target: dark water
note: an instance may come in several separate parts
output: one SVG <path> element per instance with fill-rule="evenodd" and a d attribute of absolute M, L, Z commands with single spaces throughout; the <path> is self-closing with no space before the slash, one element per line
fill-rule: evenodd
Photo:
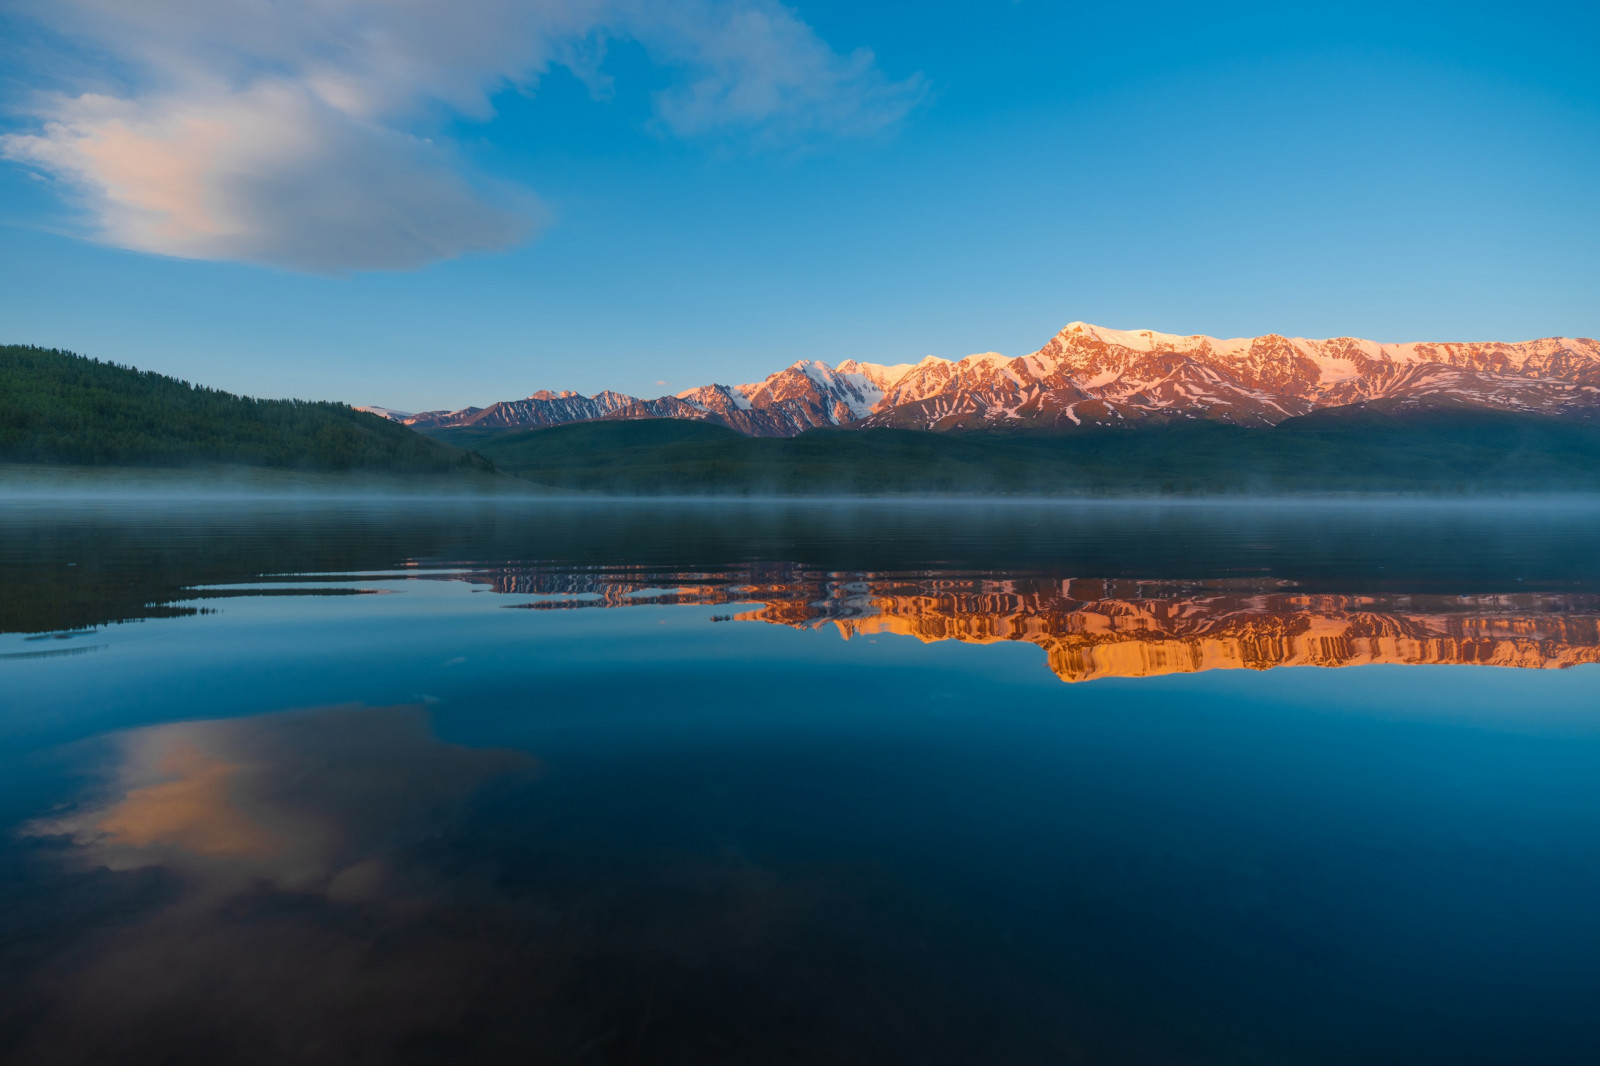
<path fill-rule="evenodd" d="M 1363 505 L 601 504 L 49 505 L 12 500 L 0 511 L 0 1061 L 26 1063 L 1594 1063 L 1600 1050 L 1600 504 Z"/>

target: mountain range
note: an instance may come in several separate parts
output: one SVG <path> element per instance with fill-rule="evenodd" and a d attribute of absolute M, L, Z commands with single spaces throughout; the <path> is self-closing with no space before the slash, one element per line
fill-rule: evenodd
<path fill-rule="evenodd" d="M 1276 335 L 1231 339 L 1108 329 L 1074 321 L 1036 352 L 1015 359 L 991 352 L 950 360 L 930 356 L 914 364 L 888 365 L 849 360 L 836 365 L 804 359 L 753 384 L 711 384 L 648 400 L 608 390 L 591 396 L 542 390 L 522 399 L 457 410 L 408 414 L 379 407 L 361 408 L 422 430 L 469 427 L 485 430 L 530 428 L 604 419 L 679 418 L 719 424 L 751 437 L 787 437 L 826 426 L 936 430 L 1019 427 L 1062 428 L 1208 420 L 1247 426 L 1269 426 L 1320 409 L 1372 402 L 1460 405 L 1521 413 L 1590 417 L 1600 410 L 1600 344 L 1593 339 L 1556 337 L 1520 342 L 1381 343 L 1349 337 L 1315 340 Z"/>

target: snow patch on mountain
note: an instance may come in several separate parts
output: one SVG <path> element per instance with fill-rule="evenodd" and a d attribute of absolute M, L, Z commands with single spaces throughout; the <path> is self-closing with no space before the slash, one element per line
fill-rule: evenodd
<path fill-rule="evenodd" d="M 413 413 L 396 410 L 376 405 L 363 405 L 354 407 L 355 410 L 376 415 L 392 421 L 403 422 L 407 419 L 414 417 Z"/>
<path fill-rule="evenodd" d="M 875 387 L 881 393 L 887 392 L 914 368 L 916 364 L 906 363 L 887 365 L 848 359 L 841 363 L 836 369 L 842 375 L 859 378 Z"/>

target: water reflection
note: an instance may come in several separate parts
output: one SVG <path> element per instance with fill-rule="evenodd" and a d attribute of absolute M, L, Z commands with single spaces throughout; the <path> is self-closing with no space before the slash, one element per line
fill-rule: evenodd
<path fill-rule="evenodd" d="M 104 783 L 68 812 L 30 823 L 21 836 L 44 847 L 19 919 L 29 922 L 29 939 L 49 948 L 0 1012 L 0 1058 L 9 1063 L 522 1061 L 677 1061 L 685 1046 L 754 1053 L 779 1018 L 742 988 L 792 952 L 796 971 L 806 969 L 796 930 L 828 895 L 824 882 L 803 872 L 783 877 L 737 853 L 651 852 L 606 826 L 597 843 L 541 816 L 543 765 L 525 752 L 457 746 L 435 738 L 422 707 L 346 707 L 157 726 L 114 735 Z M 660 1045 L 682 1045 L 661 1059 Z"/>
<path fill-rule="evenodd" d="M 849 510 L 583 505 L 474 513 L 202 515 L 180 521 L 0 515 L 0 1015 L 0 1061 L 24 1063 L 547 1062 L 672 1063 L 1592 1063 L 1597 1023 L 1600 726 L 1593 714 L 1593 672 L 1551 669 L 1600 661 L 1600 568 L 1592 506 L 1497 518 L 1480 509 L 1273 510 L 867 507 Z M 1522 671 L 1211 672 L 1374 662 L 1496 664 Z M 922 654 L 909 641 L 1036 645 L 1015 656 Z M 1066 680 L 1184 674 L 1163 684 L 1057 686 L 1033 661 Z"/>
<path fill-rule="evenodd" d="M 71 805 L 0 843 L 0 1058 L 8 1063 L 546 1062 L 743 1064 L 752 1062 L 1085 1063 L 1583 1062 L 1592 1060 L 1596 877 L 1593 731 L 1558 738 L 1242 708 L 1226 700 L 1000 683 L 903 667 L 876 689 L 865 666 L 819 698 L 803 660 L 771 680 L 760 714 L 737 686 L 688 684 L 677 670 L 563 691 L 549 676 L 515 670 L 498 693 L 423 707 L 344 707 L 130 729 L 84 747 L 58 792 Z M 639 600 L 709 592 L 641 584 Z M 476 746 L 440 737 L 453 716 L 456 735 L 480 728 Z M 954 715 L 902 714 L 945 698 Z M 1032 714 L 995 715 L 996 692 Z M 773 713 L 793 692 L 805 713 Z M 511 630 L 528 619 L 488 610 Z M 628 621 L 612 611 L 584 623 Z"/>
<path fill-rule="evenodd" d="M 454 823 L 469 796 L 489 780 L 528 771 L 533 762 L 519 753 L 458 747 L 435 740 L 419 707 L 327 709 L 222 721 L 186 722 L 132 731 L 112 738 L 113 760 L 104 786 L 73 811 L 28 825 L 25 836 L 57 848 L 44 854 L 75 872 L 66 878 L 30 870 L 36 883 L 54 886 L 48 906 L 26 899 L 34 939 L 51 948 L 24 986 L 13 990 L 12 1017 L 27 1023 L 0 1047 L 9 1062 L 394 1061 L 405 1038 L 453 1023 L 471 1000 L 470 942 L 409 925 L 430 897 L 451 892 L 446 880 L 424 877 L 408 852 Z"/>
<path fill-rule="evenodd" d="M 853 504 L 575 501 L 519 505 L 265 505 L 158 507 L 98 505 L 0 506 L 0 633 L 37 633 L 188 614 L 196 609 L 174 605 L 192 587 L 253 580 L 267 574 L 372 572 L 413 564 L 643 566 L 665 573 L 794 561 L 821 571 L 875 573 L 939 570 L 994 574 L 1221 580 L 1248 575 L 1289 579 L 1315 591 L 1455 594 L 1504 591 L 1600 592 L 1599 502 L 1585 499 L 1556 502 L 1518 501 L 1514 510 L 1500 501 L 1318 503 L 1106 504 L 862 501 Z"/>
<path fill-rule="evenodd" d="M 369 893 L 384 876 L 383 856 L 426 836 L 486 780 L 537 765 L 521 753 L 459 747 L 441 743 L 430 734 L 422 707 L 352 708 L 316 710 L 228 720 L 173 723 L 117 735 L 114 778 L 102 801 L 33 825 L 30 834 L 70 838 L 84 862 L 116 871 L 158 866 L 181 872 L 190 884 L 212 891 L 250 885 L 344 897 Z"/>
<path fill-rule="evenodd" d="M 721 573 L 511 569 L 476 575 L 502 593 L 546 597 L 517 606 L 542 611 L 671 604 L 719 607 L 757 602 L 760 608 L 719 615 L 717 620 L 758 621 L 800 628 L 834 625 L 845 639 L 889 633 L 929 642 L 952 640 L 980 644 L 1019 640 L 1045 649 L 1049 668 L 1064 681 L 1144 677 L 1218 669 L 1370 665 L 1477 665 L 1545 669 L 1600 662 L 1600 595 L 1529 593 L 1458 595 L 1384 593 L 1367 595 L 1304 593 L 1287 581 L 1251 579 L 1188 582 L 950 574 L 850 574 L 773 565 Z"/>

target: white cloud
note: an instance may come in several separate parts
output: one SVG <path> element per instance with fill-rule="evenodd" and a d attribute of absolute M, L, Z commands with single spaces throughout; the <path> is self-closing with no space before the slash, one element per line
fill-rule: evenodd
<path fill-rule="evenodd" d="M 8 137 L 0 147 L 12 158 L 33 165 L 67 183 L 90 214 L 100 239 L 120 247 L 187 258 L 241 260 L 321 273 L 371 269 L 406 269 L 467 252 L 508 247 L 528 237 L 538 213 L 531 197 L 474 187 L 453 168 L 448 153 L 429 143 L 337 110 L 295 83 L 261 82 L 242 92 L 127 100 L 91 95 L 59 99 L 48 109 L 42 133 Z"/>
<path fill-rule="evenodd" d="M 468 252 L 507 247 L 528 237 L 539 215 L 534 196 L 474 178 L 447 146 L 423 135 L 449 117 L 491 118 L 493 94 L 509 85 L 531 86 L 554 63 L 568 64 L 596 85 L 604 82 L 594 64 L 607 36 L 633 38 L 680 80 L 656 99 L 662 127 L 683 137 L 732 133 L 767 140 L 876 133 L 901 119 L 921 95 L 920 81 L 891 82 L 867 52 L 836 53 L 788 8 L 769 0 L 241 0 L 35 0 L 34 17 L 106 55 L 117 80 L 41 98 L 32 111 L 34 130 L 0 138 L 0 153 L 61 181 L 81 205 L 99 238 L 119 247 L 192 258 L 241 260 L 319 272 L 409 268 Z"/>

